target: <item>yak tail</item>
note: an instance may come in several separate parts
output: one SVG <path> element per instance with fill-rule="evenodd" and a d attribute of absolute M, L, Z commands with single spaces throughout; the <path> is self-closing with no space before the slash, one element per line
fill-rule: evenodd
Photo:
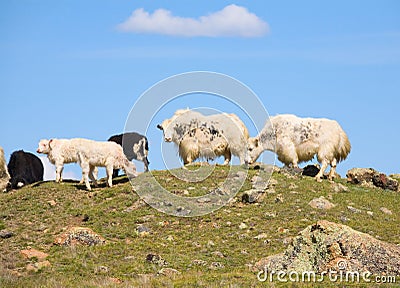
<path fill-rule="evenodd" d="M 338 162 L 342 161 L 346 159 L 351 150 L 351 145 L 348 138 L 346 134 L 342 129 L 340 133 L 340 138 L 339 143 L 337 149 L 337 154 L 335 158 L 336 158 Z"/>

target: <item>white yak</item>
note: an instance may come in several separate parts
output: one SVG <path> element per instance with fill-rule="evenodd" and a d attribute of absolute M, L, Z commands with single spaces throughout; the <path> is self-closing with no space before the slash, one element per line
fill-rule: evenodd
<path fill-rule="evenodd" d="M 347 136 L 341 127 L 336 121 L 327 119 L 303 118 L 287 114 L 274 116 L 269 119 L 260 133 L 255 138 L 249 138 L 248 151 L 246 162 L 250 164 L 254 163 L 263 151 L 268 150 L 276 153 L 279 161 L 283 162 L 286 166 L 298 167 L 298 163 L 308 161 L 312 159 L 316 154 L 318 160 L 321 164 L 321 168 L 319 172 L 315 177 L 320 182 L 326 169 L 330 164 L 331 168 L 328 177 L 331 181 L 334 177 L 337 163 L 345 159 L 350 152 L 351 146 Z"/>
<path fill-rule="evenodd" d="M 246 127 L 236 114 L 228 114 L 224 113 L 209 115 L 204 115 L 196 111 L 185 109 L 175 111 L 177 112 L 169 119 L 164 120 L 161 124 L 156 126 L 163 131 L 165 142 L 173 142 L 179 146 L 179 153 L 181 156 L 186 155 L 194 155 L 193 159 L 184 158 L 184 162 L 190 162 L 199 157 L 211 159 L 221 156 L 225 157 L 224 165 L 229 164 L 232 155 L 238 156 L 242 165 L 245 160 L 247 142 L 249 135 Z M 211 155 L 215 155 L 215 157 L 208 157 Z M 197 149 L 201 152 L 196 152 Z"/>

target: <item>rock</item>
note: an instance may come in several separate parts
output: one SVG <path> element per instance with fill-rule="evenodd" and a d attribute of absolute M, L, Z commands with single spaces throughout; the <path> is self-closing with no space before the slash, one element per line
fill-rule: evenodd
<path fill-rule="evenodd" d="M 351 220 L 347 217 L 343 215 L 340 216 L 340 220 L 342 223 L 346 223 L 347 222 Z"/>
<path fill-rule="evenodd" d="M 334 182 L 333 184 L 332 182 L 332 187 L 334 192 L 339 193 L 344 192 L 348 192 L 349 190 L 349 188 L 340 183 L 338 183 Z"/>
<path fill-rule="evenodd" d="M 10 237 L 14 236 L 14 233 L 10 231 L 3 229 L 5 230 L 1 230 L 0 233 L 0 238 L 3 239 L 12 238 Z"/>
<path fill-rule="evenodd" d="M 249 189 L 251 190 L 244 191 L 242 197 L 242 202 L 245 203 L 252 203 L 261 202 L 263 198 L 264 193 L 262 191 L 254 189 Z"/>
<path fill-rule="evenodd" d="M 367 211 L 367 215 L 368 215 L 372 217 L 374 214 L 372 211 Z"/>
<path fill-rule="evenodd" d="M 322 196 L 318 198 L 315 198 L 308 203 L 312 208 L 326 210 L 330 209 L 334 207 L 335 207 L 335 205 L 329 201 L 323 196 Z"/>
<path fill-rule="evenodd" d="M 181 272 L 175 269 L 171 268 L 163 268 L 157 272 L 158 275 L 162 275 L 165 276 L 170 277 L 181 274 Z"/>
<path fill-rule="evenodd" d="M 262 233 L 258 235 L 253 238 L 259 240 L 261 239 L 264 239 L 269 237 L 267 233 Z"/>
<path fill-rule="evenodd" d="M 372 179 L 374 185 L 383 189 L 388 189 L 394 191 L 398 191 L 399 186 L 398 181 L 390 177 L 389 177 L 382 173 L 378 173 L 380 174 L 375 174 Z"/>
<path fill-rule="evenodd" d="M 167 261 L 163 259 L 160 255 L 149 253 L 146 257 L 146 261 L 159 266 L 164 266 L 168 265 Z"/>
<path fill-rule="evenodd" d="M 353 184 L 359 184 L 368 187 L 379 187 L 383 189 L 387 189 L 395 191 L 398 191 L 399 186 L 398 181 L 379 172 L 371 168 L 353 168 L 347 172 L 346 177 L 347 175 L 347 181 Z"/>
<path fill-rule="evenodd" d="M 33 258 L 37 258 L 39 260 L 43 260 L 47 258 L 48 256 L 48 254 L 35 249 L 30 248 L 30 249 L 21 250 L 20 253 L 23 257 L 29 259 Z"/>
<path fill-rule="evenodd" d="M 244 223 L 243 222 L 239 225 L 239 229 L 244 230 L 242 229 L 246 229 L 249 227 Z"/>
<path fill-rule="evenodd" d="M 192 261 L 193 264 L 199 266 L 206 266 L 207 264 L 208 263 L 204 260 L 200 260 L 196 259 Z"/>
<path fill-rule="evenodd" d="M 289 229 L 281 227 L 278 227 L 277 232 L 280 234 L 285 234 L 289 232 Z"/>
<path fill-rule="evenodd" d="M 256 190 L 264 191 L 264 190 L 268 189 L 269 183 L 268 179 L 264 179 L 261 177 L 256 175 L 254 176 L 253 176 L 251 180 L 252 186 L 253 189 Z"/>
<path fill-rule="evenodd" d="M 147 205 L 146 202 L 141 199 L 138 199 L 138 200 L 134 202 L 131 206 L 126 208 L 124 211 L 125 212 L 129 213 L 133 211 L 138 209 Z"/>
<path fill-rule="evenodd" d="M 293 168 L 294 167 L 289 167 L 285 166 L 285 167 L 279 169 L 279 173 L 284 175 L 289 178 L 299 178 L 297 177 L 301 176 L 303 170 L 302 169 L 297 167 Z"/>
<path fill-rule="evenodd" d="M 38 271 L 43 269 L 43 268 L 51 266 L 51 263 L 47 260 L 43 261 L 42 261 L 35 263 L 31 263 L 27 265 L 26 270 L 29 272 L 38 272 Z"/>
<path fill-rule="evenodd" d="M 316 165 L 308 165 L 304 167 L 302 173 L 303 176 L 307 176 L 314 177 L 319 173 L 320 169 L 321 168 Z"/>
<path fill-rule="evenodd" d="M 393 214 L 392 211 L 384 207 L 381 207 L 380 210 L 382 212 L 385 214 L 392 215 Z"/>
<path fill-rule="evenodd" d="M 206 203 L 210 203 L 211 201 L 211 199 L 207 197 L 201 197 L 197 199 L 196 202 L 202 204 Z"/>
<path fill-rule="evenodd" d="M 50 200 L 46 202 L 48 203 L 48 204 L 53 207 L 57 205 L 57 202 L 54 200 Z"/>
<path fill-rule="evenodd" d="M 225 267 L 222 263 L 218 262 L 212 262 L 209 267 L 209 269 L 215 270 L 220 269 Z"/>
<path fill-rule="evenodd" d="M 208 240 L 207 245 L 207 247 L 211 247 L 215 246 L 215 244 L 212 240 Z"/>
<path fill-rule="evenodd" d="M 97 274 L 107 274 L 109 272 L 109 268 L 106 266 L 100 266 L 96 267 L 94 272 Z"/>
<path fill-rule="evenodd" d="M 326 271 L 357 271 L 361 272 L 366 271 L 376 275 L 400 275 L 400 246 L 393 244 L 381 241 L 367 234 L 359 232 L 345 225 L 329 222 L 325 220 L 321 220 L 314 224 L 309 226 L 302 231 L 298 235 L 283 253 L 267 257 L 257 262 L 254 267 L 256 271 L 267 269 L 270 271 L 295 271 L 299 272 L 312 271 L 319 273 Z"/>
<path fill-rule="evenodd" d="M 187 209 L 184 207 L 178 207 L 176 210 L 176 216 L 183 216 L 181 217 L 188 216 L 191 212 L 191 210 Z"/>
<path fill-rule="evenodd" d="M 54 244 L 64 246 L 73 246 L 77 244 L 91 246 L 96 245 L 100 245 L 105 244 L 106 240 L 101 236 L 96 233 L 90 228 L 78 227 L 71 227 L 66 229 L 68 230 L 62 234 L 55 239 Z"/>
<path fill-rule="evenodd" d="M 225 256 L 222 252 L 218 251 L 215 251 L 211 253 L 212 255 L 220 258 L 224 258 Z"/>
<path fill-rule="evenodd" d="M 238 171 L 235 175 L 235 177 L 244 179 L 245 178 L 247 177 L 247 172 L 242 171 Z"/>
<path fill-rule="evenodd" d="M 363 212 L 359 209 L 355 208 L 351 206 L 347 206 L 347 208 L 350 212 L 355 213 L 361 213 Z"/>
<path fill-rule="evenodd" d="M 140 236 L 145 236 L 150 234 L 150 228 L 149 228 L 146 226 L 142 224 L 139 224 L 136 229 L 137 234 Z"/>
<path fill-rule="evenodd" d="M 372 176 L 378 172 L 371 168 L 354 168 L 349 170 L 348 170 L 346 175 L 347 179 L 347 181 L 353 184 L 368 184 L 372 183 Z"/>
<path fill-rule="evenodd" d="M 275 199 L 275 203 L 283 203 L 284 202 L 284 198 L 282 194 L 278 194 Z"/>
<path fill-rule="evenodd" d="M 266 218 L 276 218 L 276 216 L 277 216 L 275 212 L 265 212 L 265 214 L 264 214 Z"/>
<path fill-rule="evenodd" d="M 268 188 L 270 188 L 275 187 L 278 183 L 278 181 L 276 179 L 272 178 L 270 178 L 268 184 Z"/>

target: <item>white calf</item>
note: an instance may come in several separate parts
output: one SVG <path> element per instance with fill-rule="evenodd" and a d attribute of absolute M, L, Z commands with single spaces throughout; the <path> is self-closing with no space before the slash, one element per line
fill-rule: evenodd
<path fill-rule="evenodd" d="M 88 190 L 92 190 L 89 183 L 89 178 L 97 185 L 94 173 L 96 167 L 105 167 L 107 175 L 107 183 L 110 188 L 112 185 L 112 177 L 113 169 L 123 169 L 128 176 L 129 177 L 137 177 L 136 168 L 133 163 L 128 160 L 124 154 L 121 146 L 114 142 L 99 142 L 86 139 L 76 138 L 74 139 L 63 139 L 41 140 L 39 144 L 38 153 L 48 154 L 49 161 L 56 165 L 56 180 L 57 182 L 61 181 L 61 174 L 64 163 L 78 162 L 82 169 L 82 179 L 85 183 Z"/>

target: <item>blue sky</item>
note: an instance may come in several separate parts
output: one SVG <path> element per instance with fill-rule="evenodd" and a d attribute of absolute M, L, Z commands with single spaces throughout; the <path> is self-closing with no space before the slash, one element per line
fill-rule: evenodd
<path fill-rule="evenodd" d="M 81 137 L 104 141 L 111 135 L 122 132 L 129 112 L 142 93 L 161 80 L 176 74 L 192 71 L 212 71 L 228 75 L 244 83 L 256 93 L 271 115 L 290 113 L 306 117 L 324 117 L 337 120 L 348 134 L 353 148 L 348 159 L 338 165 L 338 172 L 344 176 L 347 170 L 356 167 L 371 167 L 388 174 L 400 172 L 399 126 L 400 90 L 400 1 L 368 1 L 191 1 L 189 5 L 182 1 L 32 1 L 0 1 L 0 90 L 2 111 L 0 115 L 0 145 L 4 148 L 7 159 L 14 150 L 35 151 L 40 138 L 64 138 Z M 173 101 L 156 119 L 168 118 L 176 109 L 199 105 L 230 112 L 236 109 L 198 95 L 194 101 Z M 146 133 L 150 142 L 150 169 L 162 169 L 161 131 L 150 127 Z M 126 23 L 134 11 L 141 8 L 148 15 L 150 26 L 141 26 L 134 31 L 121 29 L 121 24 Z M 218 18 L 218 12 L 232 4 L 245 9 L 246 15 Z M 152 26 L 152 14 L 158 9 L 169 12 L 166 22 Z M 210 24 L 215 35 L 205 35 L 211 29 L 198 26 L 199 18 Z M 67 165 L 66 172 L 79 177 L 80 170 L 74 165 Z M 241 24 L 249 25 L 242 34 L 235 34 Z M 239 21 L 247 15 L 256 22 Z M 260 31 L 260 23 L 266 24 Z"/>

